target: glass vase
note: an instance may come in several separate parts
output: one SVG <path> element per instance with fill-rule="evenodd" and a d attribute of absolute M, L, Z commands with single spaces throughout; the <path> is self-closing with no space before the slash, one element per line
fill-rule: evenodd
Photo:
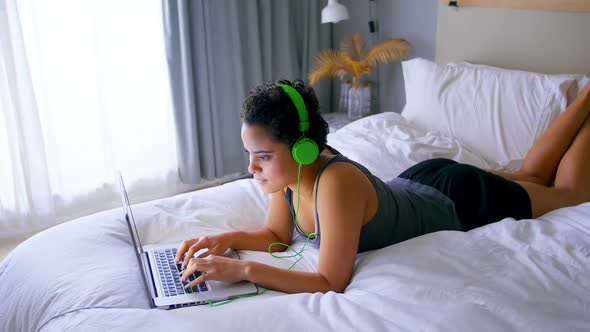
<path fill-rule="evenodd" d="M 341 86 L 340 96 L 339 103 L 338 112 L 342 112 L 344 113 L 348 112 L 348 102 L 349 98 L 348 97 L 349 91 L 352 85 L 351 81 L 349 80 L 345 80 L 347 81 L 342 81 Z"/>
<path fill-rule="evenodd" d="M 353 121 L 361 118 L 362 116 L 361 107 L 362 109 L 362 89 L 359 87 L 354 87 L 354 86 L 349 89 L 348 98 L 348 120 Z"/>
<path fill-rule="evenodd" d="M 376 104 L 375 95 L 376 90 L 373 82 L 367 81 L 362 84 L 362 99 L 361 116 L 364 117 L 374 113 Z"/>
<path fill-rule="evenodd" d="M 366 82 L 366 83 L 361 84 L 357 87 L 352 86 L 349 90 L 348 95 L 348 119 L 352 121 L 356 120 L 373 113 L 374 105 L 374 85 L 371 83 Z"/>

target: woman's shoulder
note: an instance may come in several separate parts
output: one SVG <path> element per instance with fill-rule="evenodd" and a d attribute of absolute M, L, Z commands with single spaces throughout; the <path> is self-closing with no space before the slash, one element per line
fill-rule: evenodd
<path fill-rule="evenodd" d="M 373 183 L 361 169 L 351 162 L 334 162 L 326 168 L 323 176 L 319 179 L 318 183 L 316 201 L 318 216 L 322 213 L 320 221 L 321 225 L 327 225 L 335 223 L 340 224 L 349 222 L 350 225 L 362 225 L 369 221 L 375 213 L 378 205 L 378 194 Z"/>
<path fill-rule="evenodd" d="M 357 191 L 367 186 L 367 175 L 354 163 L 342 155 L 337 155 L 330 158 L 327 162 L 329 164 L 323 171 L 318 181 L 318 185 L 322 187 L 322 190 L 326 189 L 341 190 L 353 190 Z"/>

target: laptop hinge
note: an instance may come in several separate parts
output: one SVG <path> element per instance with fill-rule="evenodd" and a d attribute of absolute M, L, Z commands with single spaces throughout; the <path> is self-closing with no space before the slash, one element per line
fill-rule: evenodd
<path fill-rule="evenodd" d="M 151 272 L 152 270 L 148 255 L 148 252 L 143 251 L 143 248 L 141 254 L 141 258 L 143 261 L 143 265 L 144 269 L 148 268 L 148 271 L 144 271 L 145 280 L 147 281 L 147 286 L 146 290 L 148 294 L 150 301 L 151 308 L 155 307 L 154 300 L 158 296 L 154 278 Z"/>

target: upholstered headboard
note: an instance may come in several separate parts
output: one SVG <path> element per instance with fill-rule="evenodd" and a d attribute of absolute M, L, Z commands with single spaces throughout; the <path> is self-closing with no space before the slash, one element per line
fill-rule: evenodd
<path fill-rule="evenodd" d="M 437 29 L 436 62 L 443 63 L 454 61 L 466 61 L 508 68 L 548 73 L 577 73 L 590 74 L 590 13 L 584 13 L 497 8 L 463 7 L 449 7 L 449 1 L 439 1 Z"/>

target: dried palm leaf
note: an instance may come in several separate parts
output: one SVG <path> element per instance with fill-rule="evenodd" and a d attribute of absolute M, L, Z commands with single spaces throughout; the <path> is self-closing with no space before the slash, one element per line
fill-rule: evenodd
<path fill-rule="evenodd" d="M 406 54 L 411 48 L 411 47 L 408 41 L 404 39 L 388 39 L 374 46 L 368 53 L 364 60 L 369 66 L 373 67 L 377 65 L 378 63 L 385 64 L 389 62 L 396 61 L 404 59 Z"/>
<path fill-rule="evenodd" d="M 352 60 L 357 61 L 361 61 L 365 55 L 366 47 L 366 43 L 364 38 L 362 34 L 357 32 L 351 35 L 347 35 L 343 40 L 341 44 L 341 51 L 349 56 Z"/>
<path fill-rule="evenodd" d="M 318 80 L 325 78 L 338 77 L 342 79 L 345 75 L 354 71 L 354 68 L 347 62 L 339 51 L 331 50 L 323 50 L 315 57 L 315 69 L 309 75 L 310 84 L 314 85 Z"/>
<path fill-rule="evenodd" d="M 404 39 L 388 39 L 376 45 L 365 54 L 366 44 L 363 35 L 358 32 L 344 39 L 341 45 L 341 51 L 331 50 L 323 50 L 316 56 L 314 69 L 309 75 L 310 84 L 314 85 L 319 79 L 337 77 L 342 79 L 347 75 L 353 76 L 353 85 L 357 88 L 360 84 L 360 78 L 371 73 L 372 69 L 380 63 L 385 64 L 392 61 L 396 61 L 404 59 L 407 53 L 411 48 L 410 43 Z"/>

